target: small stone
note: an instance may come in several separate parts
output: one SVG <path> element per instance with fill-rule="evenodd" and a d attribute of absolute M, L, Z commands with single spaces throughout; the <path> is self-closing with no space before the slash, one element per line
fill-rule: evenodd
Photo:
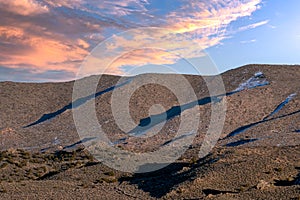
<path fill-rule="evenodd" d="M 63 146 L 60 146 L 60 145 L 56 148 L 59 150 L 63 150 Z"/>
<path fill-rule="evenodd" d="M 256 187 L 258 188 L 256 189 L 263 190 L 270 187 L 270 183 L 267 182 L 263 180 L 260 180 Z"/>

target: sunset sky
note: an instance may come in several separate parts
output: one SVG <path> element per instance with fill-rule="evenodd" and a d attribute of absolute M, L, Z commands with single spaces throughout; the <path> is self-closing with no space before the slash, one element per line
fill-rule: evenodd
<path fill-rule="evenodd" d="M 275 64 L 300 64 L 300 0 L 277 1 L 265 0 L 142 0 L 15 0 L 0 0 L 0 80 L 40 82 L 49 81 L 62 81 L 74 79 L 84 59 L 98 44 L 112 37 L 114 41 L 106 44 L 98 60 L 115 61 L 110 67 L 97 65 L 98 69 L 105 68 L 105 73 L 121 75 L 126 75 L 129 70 L 140 68 L 147 65 L 159 69 L 159 65 L 168 65 L 178 69 L 178 73 L 194 73 L 187 68 L 181 59 L 173 54 L 179 52 L 181 57 L 196 60 L 202 56 L 198 49 L 204 49 L 216 65 L 220 72 L 246 64 L 258 63 Z M 154 27 L 161 28 L 161 32 L 155 33 L 151 39 L 143 31 L 142 27 Z M 120 49 L 125 51 L 128 46 L 135 49 L 121 56 L 117 60 L 111 52 Z M 145 41 L 150 41 L 156 49 L 141 49 L 140 45 L 144 45 Z M 129 30 L 133 30 L 130 35 L 121 33 Z M 175 47 L 169 44 L 176 40 Z M 97 70 L 91 70 L 90 73 L 97 73 Z"/>

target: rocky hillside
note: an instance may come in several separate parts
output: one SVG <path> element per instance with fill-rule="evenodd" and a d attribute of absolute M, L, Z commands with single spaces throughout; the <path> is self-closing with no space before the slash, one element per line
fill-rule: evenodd
<path fill-rule="evenodd" d="M 0 82 L 0 147 L 2 152 L 0 158 L 0 198 L 55 198 L 58 191 L 63 199 L 101 198 L 110 199 L 158 198 L 193 199 L 300 199 L 300 193 L 300 134 L 300 66 L 247 65 L 227 72 L 221 75 L 224 85 L 224 90 L 209 91 L 207 84 L 218 86 L 220 77 L 206 77 L 187 75 L 147 74 L 131 77 L 102 76 L 96 88 L 89 87 L 88 82 L 97 80 L 98 76 L 88 77 L 78 82 L 86 86 L 79 97 L 72 98 L 74 82 L 60 83 L 24 83 Z M 194 136 L 186 150 L 176 162 L 158 171 L 140 174 L 126 173 L 105 166 L 102 161 L 90 154 L 86 145 L 99 141 L 84 108 L 88 105 L 95 105 L 97 120 L 110 140 L 109 145 L 119 149 L 142 153 L 153 152 L 163 147 L 173 148 L 176 143 Z M 208 130 L 220 121 L 222 126 L 211 153 L 201 159 L 197 156 L 204 143 Z M 87 125 L 85 136 L 78 135 L 73 117 L 74 111 L 80 112 Z M 121 108 L 129 108 L 129 115 L 124 115 L 131 118 L 132 124 L 127 123 L 125 129 L 116 122 L 116 116 L 123 116 L 124 112 Z M 181 98 L 165 86 L 158 84 L 159 81 L 176 87 L 180 94 L 185 94 Z M 217 119 L 211 119 L 212 109 L 221 105 L 227 108 L 217 111 Z M 178 84 L 183 76 L 191 88 L 185 88 L 184 84 Z M 115 94 L 120 95 L 117 102 L 113 98 Z M 127 102 L 124 98 L 132 92 Z M 213 129 L 212 134 L 217 134 L 217 129 Z M 221 116 L 226 113 L 224 123 Z"/>

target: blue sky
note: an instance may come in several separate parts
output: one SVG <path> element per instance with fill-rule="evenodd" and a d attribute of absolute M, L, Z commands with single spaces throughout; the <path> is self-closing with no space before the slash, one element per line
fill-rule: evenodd
<path fill-rule="evenodd" d="M 256 63 L 267 64 L 300 64 L 300 59 L 299 55 L 300 49 L 300 15 L 299 11 L 300 5 L 299 1 L 293 0 L 295 1 L 266 1 L 262 4 L 262 8 L 254 13 L 249 17 L 242 18 L 234 22 L 230 26 L 234 31 L 239 27 L 256 21 L 267 20 L 269 21 L 266 25 L 249 30 L 235 33 L 229 38 L 222 41 L 222 45 L 212 47 L 207 50 L 222 71 L 229 69 L 227 68 L 237 67 L 246 64 Z"/>
<path fill-rule="evenodd" d="M 280 1 L 262 0 L 216 0 L 212 1 L 204 0 L 118 0 L 114 1 L 78 0 L 0 0 L 0 80 L 39 82 L 50 81 L 65 81 L 74 79 L 80 70 L 84 71 L 83 75 L 102 73 L 122 75 L 146 71 L 153 72 L 165 72 L 165 66 L 169 66 L 177 72 L 187 74 L 196 72 L 182 58 L 196 62 L 203 56 L 203 50 L 217 66 L 219 73 L 247 64 L 300 64 L 300 16 L 299 12 L 300 2 L 295 0 Z M 82 70 L 82 62 L 88 58 L 88 65 Z M 146 27 L 156 27 L 160 29 L 153 31 Z M 206 63 L 197 62 L 203 67 Z M 206 65 L 206 71 L 211 67 Z M 89 55 L 92 51 L 96 55 Z"/>

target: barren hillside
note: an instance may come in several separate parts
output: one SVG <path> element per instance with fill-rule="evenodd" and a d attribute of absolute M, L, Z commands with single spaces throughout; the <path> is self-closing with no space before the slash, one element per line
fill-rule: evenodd
<path fill-rule="evenodd" d="M 181 75 L 146 74 L 133 77 L 126 77 L 119 82 L 120 77 L 106 75 L 102 76 L 96 89 L 88 87 L 83 93 L 81 99 L 72 98 L 74 82 L 60 83 L 24 83 L 0 82 L 0 148 L 2 152 L 0 158 L 0 197 L 8 199 L 44 198 L 79 199 L 125 199 L 154 199 L 158 198 L 171 199 L 300 199 L 300 66 L 247 65 L 227 72 L 221 75 L 225 88 L 224 92 L 211 97 L 205 81 L 218 85 L 216 77 L 208 77 L 204 79 L 200 76 L 184 75 L 196 95 L 186 94 L 182 103 L 170 89 L 155 83 L 138 86 L 146 80 L 162 80 L 175 86 Z M 177 141 L 188 138 L 192 135 L 195 137 L 185 153 L 174 163 L 158 171 L 140 174 L 124 173 L 110 168 L 89 154 L 84 145 L 89 144 L 95 139 L 87 133 L 87 138 L 79 137 L 73 118 L 74 109 L 81 110 L 84 117 L 84 106 L 94 102 L 97 120 L 115 148 L 137 152 L 153 152 L 164 146 L 172 147 Z M 211 123 L 212 106 L 226 104 L 226 118 L 217 142 L 210 154 L 203 158 L 199 158 L 198 154 Z M 117 92 L 125 97 L 134 87 L 138 87 L 127 102 L 116 102 L 122 107 L 128 106 L 131 118 L 135 124 L 125 132 L 118 126 L 112 111 L 112 95 Z M 188 130 L 185 134 L 175 135 L 184 120 L 184 130 Z M 99 77 L 93 76 L 79 81 L 83 83 Z M 199 123 L 195 130 L 188 129 L 194 126 L 195 116 Z M 155 134 L 156 128 L 162 125 L 161 130 Z M 187 90 L 178 84 L 179 91 Z M 92 132 L 93 127 L 87 127 Z"/>

